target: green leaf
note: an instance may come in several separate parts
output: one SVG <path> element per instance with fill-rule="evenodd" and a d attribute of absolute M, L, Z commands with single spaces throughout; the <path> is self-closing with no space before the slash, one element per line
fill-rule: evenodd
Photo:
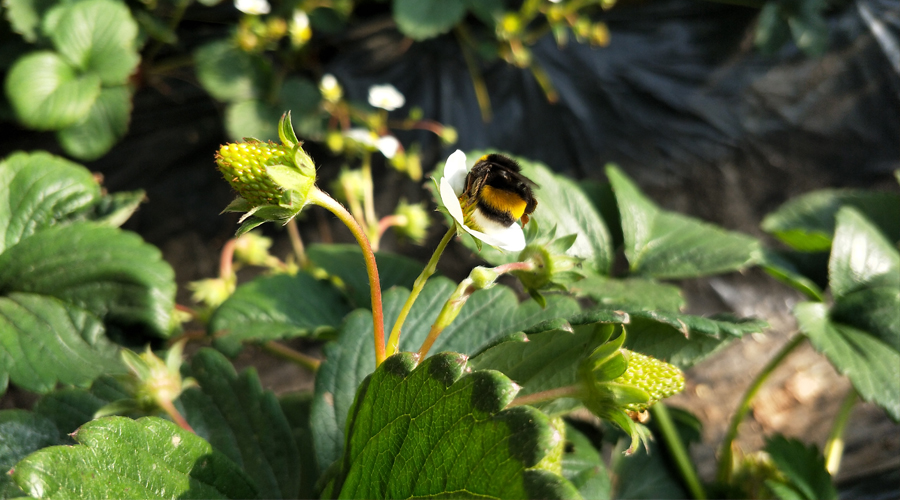
<path fill-rule="evenodd" d="M 685 307 L 685 301 L 678 287 L 648 279 L 638 278 L 615 279 L 596 275 L 592 275 L 583 280 L 576 282 L 570 287 L 570 291 L 579 296 L 587 296 L 598 302 L 598 306 L 608 309 L 648 310 L 659 310 L 676 312 Z"/>
<path fill-rule="evenodd" d="M 900 266 L 900 252 L 868 221 L 855 208 L 841 208 L 837 215 L 837 225 L 829 268 L 830 287 L 834 298 L 834 306 L 830 315 L 835 321 L 845 323 L 869 332 L 890 346 L 896 351 L 900 351 Z"/>
<path fill-rule="evenodd" d="M 70 217 L 74 213 L 83 212 L 100 197 L 100 186 L 88 170 L 65 159 L 42 152 L 28 153 L 16 152 L 0 163 L 0 254 L 20 240 Z"/>
<path fill-rule="evenodd" d="M 656 442 L 651 441 L 647 444 L 649 451 L 640 446 L 631 456 L 623 454 L 631 444 L 631 439 L 624 435 L 618 441 L 612 452 L 610 466 L 612 477 L 616 478 L 613 488 L 612 498 L 625 500 L 636 499 L 680 499 L 689 498 L 688 492 L 684 490 L 680 478 L 676 477 L 672 469 L 666 460 L 663 451 Z"/>
<path fill-rule="evenodd" d="M 317 280 L 304 271 L 292 276 L 282 274 L 268 277 L 261 277 L 240 286 L 215 312 L 209 322 L 209 332 L 217 334 L 217 345 L 221 344 L 229 353 L 236 354 L 234 349 L 241 350 L 238 343 L 246 341 L 261 342 L 303 336 L 318 336 L 336 329 L 351 310 L 337 290 L 327 282 Z"/>
<path fill-rule="evenodd" d="M 308 78 L 296 77 L 286 78 L 279 92 L 279 101 L 285 105 L 284 111 L 290 111 L 294 117 L 298 118 L 318 111 L 321 100 L 321 95 L 317 85 Z"/>
<path fill-rule="evenodd" d="M 470 12 L 489 27 L 493 28 L 496 22 L 504 12 L 505 6 L 503 0 L 464 0 L 467 8 Z"/>
<path fill-rule="evenodd" d="M 6 13 L 6 17 L 14 31 L 20 34 L 27 42 L 32 43 L 37 42 L 40 35 L 40 26 L 42 18 L 47 11 L 59 1 L 57 0 L 5 0 L 3 3 Z"/>
<path fill-rule="evenodd" d="M 165 337 L 170 334 L 170 324 L 175 292 L 174 273 L 157 248 L 146 243 L 136 234 L 88 223 L 77 223 L 67 226 L 52 227 L 26 238 L 0 255 L 0 293 L 25 292 L 52 296 L 83 308 L 109 321 L 125 325 L 143 324 L 153 335 Z"/>
<path fill-rule="evenodd" d="M 348 439 L 335 489 L 342 498 L 468 497 L 473 498 L 578 498 L 577 491 L 567 480 L 551 472 L 533 469 L 563 437 L 551 427 L 549 418 L 533 408 L 521 407 L 503 410 L 515 396 L 516 386 L 502 374 L 492 371 L 477 371 L 463 375 L 467 357 L 453 352 L 429 357 L 416 368 L 413 353 L 401 353 L 387 359 L 361 386 L 351 412 L 347 429 Z"/>
<path fill-rule="evenodd" d="M 102 323 L 93 314 L 51 297 L 21 293 L 13 293 L 0 299 L 0 372 L 18 386 L 31 391 L 45 393 L 53 389 L 57 383 L 87 386 L 96 378 L 105 373 L 124 372 L 124 367 L 119 363 L 115 346 L 106 340 Z"/>
<path fill-rule="evenodd" d="M 777 280 L 801 292 L 809 298 L 820 302 L 825 300 L 824 293 L 821 289 L 814 281 L 803 274 L 793 262 L 780 253 L 766 249 L 763 252 L 762 260 L 760 265 L 766 272 Z"/>
<path fill-rule="evenodd" d="M 98 75 L 92 74 L 78 75 L 75 69 L 54 52 L 41 51 L 32 53 L 18 59 L 9 71 L 5 87 L 7 96 L 19 120 L 28 127 L 39 130 L 54 130 L 72 126 L 86 118 L 101 90 L 101 81 Z"/>
<path fill-rule="evenodd" d="M 300 453 L 300 465 L 299 469 L 300 481 L 299 492 L 296 498 L 316 498 L 316 492 L 315 486 L 319 476 L 318 465 L 316 461 L 313 445 L 310 415 L 313 396 L 311 392 L 288 394 L 280 397 L 279 402 L 292 431 L 295 443 Z"/>
<path fill-rule="evenodd" d="M 357 310 L 349 315 L 342 326 L 337 340 L 326 345 L 324 351 L 326 359 L 317 373 L 312 415 L 315 447 L 320 469 L 325 470 L 340 456 L 344 441 L 344 431 L 347 413 L 359 385 L 365 377 L 375 369 L 372 317 L 368 310 Z M 444 330 L 433 346 L 431 352 L 451 351 L 472 354 L 479 351 L 492 340 L 520 331 L 546 320 L 560 317 L 569 318 L 579 310 L 577 304 L 570 298 L 555 296 L 548 297 L 548 308 L 542 309 L 533 300 L 519 304 L 513 292 L 504 286 L 496 286 L 490 289 L 475 292 L 469 299 L 454 322 Z M 427 335 L 443 304 L 456 288 L 456 284 L 445 278 L 432 278 L 423 289 L 404 324 L 399 346 L 401 351 L 417 351 Z M 409 293 L 406 289 L 394 288 L 384 294 L 383 301 L 386 330 L 390 330 Z"/>
<path fill-rule="evenodd" d="M 806 302 L 795 305 L 794 312 L 801 331 L 808 336 L 813 346 L 827 357 L 839 372 L 848 377 L 857 391 L 864 400 L 878 404 L 896 421 L 900 419 L 900 353 L 886 343 L 869 333 L 844 324 L 831 321 L 828 317 L 828 310 L 824 304 Z"/>
<path fill-rule="evenodd" d="M 528 241 L 544 238 L 554 230 L 557 237 L 572 234 L 578 235 L 573 245 L 566 253 L 585 259 L 584 266 L 601 274 L 609 274 L 611 264 L 614 258 L 611 238 L 605 224 L 589 199 L 575 183 L 562 175 L 558 175 L 541 163 L 513 157 L 521 167 L 524 175 L 536 183 L 540 187 L 534 192 L 539 204 L 531 217 L 538 226 L 537 234 Z M 478 256 L 494 265 L 498 265 L 517 261 L 518 253 L 507 253 L 485 245 Z M 467 154 L 467 163 L 470 167 L 483 155 L 493 151 L 472 151 Z M 475 239 L 468 237 L 462 237 L 463 243 L 472 250 L 477 250 Z M 438 180 L 443 172 L 443 165 L 434 174 Z"/>
<path fill-rule="evenodd" d="M 726 231 L 716 226 L 679 214 L 662 210 L 638 190 L 637 186 L 615 166 L 607 166 L 607 173 L 616 195 L 622 222 L 626 254 L 631 272 L 641 276 L 668 279 L 690 278 L 738 270 L 753 264 L 760 257 L 761 247 L 756 239 L 740 233 Z"/>
<path fill-rule="evenodd" d="M 242 51 L 227 40 L 221 40 L 204 45 L 195 51 L 194 58 L 196 65 L 197 77 L 203 87 L 217 100 L 228 102 L 242 101 L 250 99 L 263 99 L 267 94 L 272 75 L 271 64 L 262 56 Z M 272 124 L 273 130 L 281 113 L 277 112 L 278 116 Z M 264 140 L 263 136 L 257 139 Z"/>
<path fill-rule="evenodd" d="M 130 88 L 123 86 L 103 88 L 84 120 L 72 126 L 59 130 L 57 136 L 62 146 L 68 154 L 79 159 L 88 161 L 96 159 L 102 156 L 112 148 L 127 132 L 132 106 Z"/>
<path fill-rule="evenodd" d="M 229 137 L 234 140 L 238 140 L 248 136 L 264 141 L 274 141 L 278 139 L 277 122 L 283 112 L 274 106 L 261 100 L 253 99 L 228 104 L 225 115 L 225 125 Z"/>
<path fill-rule="evenodd" d="M 892 192 L 882 192 L 851 189 L 827 189 L 810 193 L 790 200 L 765 217 L 760 225 L 762 229 L 778 238 L 791 247 L 803 251 L 826 251 L 830 248 L 835 230 L 835 217 L 841 207 L 848 206 L 855 208 L 871 221 L 892 241 L 900 241 L 900 219 L 897 215 L 900 211 L 900 195 Z"/>
<path fill-rule="evenodd" d="M 200 383 L 200 389 L 192 388 L 183 393 L 180 400 L 185 409 L 185 417 L 197 433 L 244 470 L 257 487 L 261 498 L 297 498 L 300 484 L 300 456 L 289 425 L 274 394 L 263 390 L 255 370 L 251 368 L 238 375 L 226 357 L 211 349 L 202 349 L 191 359 L 191 375 Z"/>
<path fill-rule="evenodd" d="M 142 190 L 122 192 L 103 195 L 91 208 L 91 211 L 87 214 L 87 218 L 97 223 L 111 227 L 119 227 L 126 222 L 137 209 L 141 203 L 147 200 L 146 193 Z"/>
<path fill-rule="evenodd" d="M 55 22 L 45 20 L 44 30 L 61 56 L 69 63 L 83 72 L 97 75 L 105 86 L 124 85 L 141 60 L 136 48 L 138 27 L 127 6 L 122 2 L 111 0 L 85 0 L 78 2 L 61 4 L 48 14 Z"/>
<path fill-rule="evenodd" d="M 587 437 L 573 426 L 566 423 L 566 443 L 562 466 L 562 475 L 576 487 L 583 498 L 597 500 L 607 500 L 611 498 L 612 481 L 602 458 L 599 452 Z"/>
<path fill-rule="evenodd" d="M 452 27 L 462 20 L 466 12 L 466 3 L 462 0 L 393 0 L 393 16 L 399 30 L 405 35 L 419 41 L 434 37 L 449 32 Z"/>
<path fill-rule="evenodd" d="M 134 420 L 122 417 L 97 419 L 82 426 L 74 436 L 79 445 L 45 448 L 30 455 L 16 465 L 13 480 L 29 495 L 42 498 L 235 498 L 256 498 L 256 492 L 251 480 L 232 462 L 216 451 L 203 439 L 162 419 L 150 417 Z"/>
<path fill-rule="evenodd" d="M 751 333 L 761 332 L 769 326 L 765 321 L 752 318 L 738 318 L 728 315 L 717 315 L 709 318 L 663 311 L 628 311 L 631 321 L 626 327 L 627 334 L 625 346 L 629 349 L 666 361 L 682 368 L 687 368 L 724 346 L 733 339 Z"/>
<path fill-rule="evenodd" d="M 488 349 L 471 359 L 469 365 L 476 370 L 491 369 L 503 373 L 522 387 L 518 397 L 548 390 L 571 386 L 578 383 L 578 369 L 580 361 L 610 337 L 614 325 L 607 325 L 606 328 L 576 328 L 574 332 L 566 330 L 554 330 L 527 334 L 527 341 L 505 342 Z M 581 404 L 575 399 L 567 399 L 532 405 L 552 416 L 567 413 Z"/>
<path fill-rule="evenodd" d="M 114 400 L 100 397 L 90 390 L 75 388 L 65 388 L 57 390 L 45 395 L 35 404 L 34 412 L 54 422 L 61 434 L 67 436 L 72 433 L 83 424 L 92 420 L 95 412 Z"/>
<path fill-rule="evenodd" d="M 371 294 L 363 254 L 356 244 L 314 244 L 308 248 L 307 255 L 314 264 L 342 281 L 346 293 L 352 304 L 358 307 L 371 308 Z M 416 261 L 401 255 L 384 252 L 377 252 L 376 259 L 382 291 L 395 286 L 411 287 L 424 266 Z"/>
<path fill-rule="evenodd" d="M 32 452 L 48 446 L 59 444 L 60 440 L 60 433 L 56 426 L 49 420 L 39 415 L 19 409 L 0 411 L 0 498 L 11 498 L 24 496 L 23 492 L 16 486 L 11 477 L 7 472 L 20 460 Z"/>
<path fill-rule="evenodd" d="M 800 493 L 799 497 L 806 500 L 836 500 L 838 496 L 830 475 L 826 469 L 824 457 L 813 444 L 808 446 L 795 439 L 788 439 L 780 435 L 767 437 L 765 449 L 778 469 L 786 478 L 786 485 Z"/>

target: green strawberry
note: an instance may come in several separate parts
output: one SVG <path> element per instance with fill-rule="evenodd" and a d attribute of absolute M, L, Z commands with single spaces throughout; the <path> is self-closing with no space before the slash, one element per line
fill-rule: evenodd
<path fill-rule="evenodd" d="M 293 156 L 290 149 L 272 142 L 264 143 L 253 139 L 247 142 L 226 144 L 222 146 L 216 155 L 216 162 L 225 179 L 251 206 L 274 205 L 280 204 L 283 198 L 284 190 L 267 174 L 267 167 L 275 165 L 282 165 L 289 166 L 293 164 Z"/>
<path fill-rule="evenodd" d="M 627 370 L 612 382 L 637 387 L 647 392 L 650 396 L 650 401 L 645 404 L 633 404 L 625 405 L 627 409 L 639 412 L 645 410 L 660 400 L 681 392 L 684 388 L 685 381 L 683 374 L 680 369 L 670 364 L 640 353 L 626 350 L 625 352 L 628 359 L 628 365 Z"/>

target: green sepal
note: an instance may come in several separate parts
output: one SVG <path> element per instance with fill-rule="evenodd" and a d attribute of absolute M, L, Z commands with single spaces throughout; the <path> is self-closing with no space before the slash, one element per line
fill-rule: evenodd
<path fill-rule="evenodd" d="M 301 143 L 300 142 L 294 131 L 291 120 L 291 112 L 287 111 L 282 116 L 278 125 L 278 132 L 279 138 L 284 146 L 287 148 L 293 148 Z"/>

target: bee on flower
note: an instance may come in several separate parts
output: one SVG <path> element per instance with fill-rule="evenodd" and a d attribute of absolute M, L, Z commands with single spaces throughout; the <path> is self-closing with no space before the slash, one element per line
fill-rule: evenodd
<path fill-rule="evenodd" d="M 527 223 L 537 204 L 533 191 L 537 185 L 522 174 L 519 165 L 510 158 L 497 154 L 489 154 L 481 157 L 470 170 L 467 166 L 465 153 L 457 149 L 446 161 L 444 174 L 439 183 L 441 202 L 459 227 L 473 236 L 478 240 L 506 251 L 521 251 L 526 245 L 523 229 L 517 222 Z"/>

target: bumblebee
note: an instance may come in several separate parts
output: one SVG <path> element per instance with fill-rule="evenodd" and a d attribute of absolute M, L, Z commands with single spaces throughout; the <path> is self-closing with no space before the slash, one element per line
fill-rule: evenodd
<path fill-rule="evenodd" d="M 520 219 L 526 225 L 529 220 L 529 215 L 535 210 L 537 203 L 532 190 L 539 187 L 532 181 L 521 174 L 521 168 L 514 160 L 499 154 L 489 154 L 480 157 L 466 177 L 465 193 L 470 205 L 474 204 L 472 215 L 476 223 L 483 228 L 495 227 L 507 228 Z"/>

